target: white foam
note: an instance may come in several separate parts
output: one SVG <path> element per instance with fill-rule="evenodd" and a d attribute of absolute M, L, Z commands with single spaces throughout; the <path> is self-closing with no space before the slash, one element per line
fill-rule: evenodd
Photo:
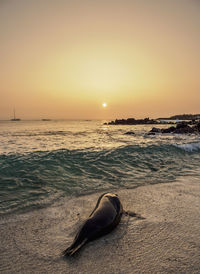
<path fill-rule="evenodd" d="M 175 146 L 184 150 L 188 152 L 191 152 L 200 150 L 200 142 L 196 142 L 194 143 L 179 144 L 175 144 Z"/>

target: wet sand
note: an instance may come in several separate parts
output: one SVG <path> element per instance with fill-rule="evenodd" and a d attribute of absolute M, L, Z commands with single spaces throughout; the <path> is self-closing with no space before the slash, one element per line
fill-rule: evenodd
<path fill-rule="evenodd" d="M 125 210 L 129 210 L 141 215 L 142 218 L 123 216 L 119 225 L 112 233 L 88 244 L 74 257 L 65 259 L 61 256 L 61 252 L 70 244 L 81 222 L 88 216 L 95 205 L 100 193 L 74 198 L 65 198 L 50 207 L 7 218 L 1 218 L 0 225 L 0 273 L 7 273 L 200 273 L 200 183 L 198 179 L 188 177 L 172 183 L 152 185 L 117 191 L 119 195 Z"/>

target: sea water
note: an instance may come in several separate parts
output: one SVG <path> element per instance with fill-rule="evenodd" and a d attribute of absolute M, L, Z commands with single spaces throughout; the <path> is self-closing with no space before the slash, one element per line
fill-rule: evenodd
<path fill-rule="evenodd" d="M 171 182 L 175 181 L 181 176 L 188 176 L 199 177 L 200 157 L 200 136 L 194 135 L 175 135 L 169 134 L 147 135 L 152 125 L 123 126 L 109 125 L 104 125 L 104 121 L 86 121 L 53 120 L 49 121 L 0 121 L 0 214 L 4 216 L 33 210 L 42 207 L 47 207 L 64 197 L 74 197 L 91 193 L 115 190 L 125 188 L 133 188 L 144 185 Z M 128 131 L 134 131 L 132 135 L 124 134 Z M 156 127 L 169 127 L 166 125 L 156 125 Z"/>

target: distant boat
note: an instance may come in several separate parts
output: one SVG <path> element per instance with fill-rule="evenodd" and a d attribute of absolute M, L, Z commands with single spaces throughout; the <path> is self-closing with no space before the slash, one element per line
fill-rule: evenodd
<path fill-rule="evenodd" d="M 14 114 L 13 119 L 12 117 L 11 121 L 20 121 L 21 119 L 20 118 L 16 118 L 15 111 L 15 109 L 13 110 Z"/>
<path fill-rule="evenodd" d="M 40 119 L 43 121 L 51 121 L 51 119 Z"/>

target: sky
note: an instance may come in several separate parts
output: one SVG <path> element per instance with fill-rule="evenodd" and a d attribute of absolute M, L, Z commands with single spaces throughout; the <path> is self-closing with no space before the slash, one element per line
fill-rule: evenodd
<path fill-rule="evenodd" d="M 151 117 L 149 118 L 167 117 L 175 114 L 192 113 L 200 113 L 200 0 L 35 0 L 0 0 L 0 119 L 12 119 L 14 107 L 18 118 L 24 119 L 40 119 L 44 118 L 63 119 L 108 119 L 133 117 L 138 118 Z"/>

